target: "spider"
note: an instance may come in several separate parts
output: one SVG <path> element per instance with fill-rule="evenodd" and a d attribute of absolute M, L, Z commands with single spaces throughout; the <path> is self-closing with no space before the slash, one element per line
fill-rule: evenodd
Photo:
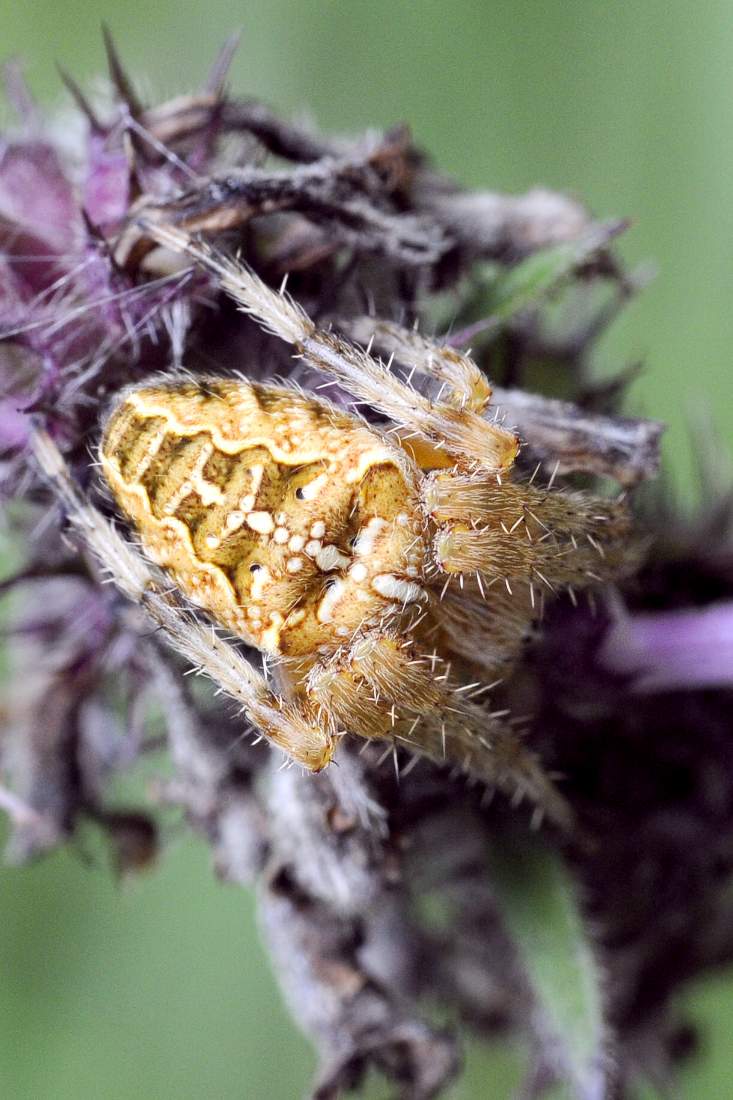
<path fill-rule="evenodd" d="M 137 223 L 149 241 L 206 269 L 238 305 L 266 329 L 292 344 L 302 358 L 392 423 L 384 428 L 292 384 L 266 385 L 242 378 L 165 376 L 121 392 L 105 424 L 99 451 L 102 475 L 139 540 L 141 550 L 90 504 L 73 481 L 56 446 L 42 430 L 35 434 L 36 457 L 64 500 L 70 517 L 122 592 L 144 605 L 177 649 L 237 700 L 259 734 L 310 772 L 328 765 L 345 733 L 402 746 L 438 761 L 447 760 L 474 777 L 532 799 L 540 813 L 567 827 L 571 816 L 564 800 L 504 713 L 489 711 L 486 690 L 517 653 L 538 611 L 541 590 L 597 584 L 621 574 L 629 563 L 629 518 L 622 504 L 563 489 L 541 488 L 514 475 L 518 436 L 486 417 L 492 389 L 472 359 L 394 326 L 389 332 L 402 360 L 442 383 L 439 396 L 431 401 L 366 349 L 318 328 L 284 290 L 271 290 L 255 273 L 174 227 L 147 218 Z M 239 639 L 266 655 L 262 673 L 244 654 Z"/>

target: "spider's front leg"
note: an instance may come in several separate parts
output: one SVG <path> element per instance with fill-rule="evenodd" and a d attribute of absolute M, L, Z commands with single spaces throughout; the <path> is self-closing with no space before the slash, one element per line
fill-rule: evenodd
<path fill-rule="evenodd" d="M 36 430 L 32 437 L 33 450 L 44 475 L 57 492 L 72 523 L 117 588 L 129 599 L 142 607 L 176 650 L 240 705 L 247 718 L 268 741 L 308 770 L 318 772 L 330 762 L 338 742 L 338 735 L 332 724 L 310 708 L 307 700 L 290 700 L 272 690 L 264 676 L 257 671 L 238 649 L 224 640 L 212 626 L 208 626 L 180 602 L 175 592 L 108 520 L 86 498 L 74 481 L 57 446 L 44 430 Z"/>
<path fill-rule="evenodd" d="M 582 586 L 617 578 L 636 565 L 639 548 L 631 537 L 630 516 L 623 504 L 577 492 L 539 488 L 527 483 L 507 482 L 478 473 L 457 470 L 436 472 L 424 480 L 424 507 L 436 526 L 433 547 L 435 567 L 449 579 L 452 575 L 475 574 L 482 590 L 501 581 L 511 594 L 513 582 L 548 588 Z"/>
<path fill-rule="evenodd" d="M 410 636 L 375 627 L 311 668 L 303 685 L 310 709 L 324 711 L 334 725 L 365 738 L 391 742 L 440 763 L 450 762 L 469 776 L 505 790 L 511 797 L 527 797 L 536 805 L 538 816 L 545 816 L 564 829 L 573 821 L 570 808 L 503 714 L 494 715 L 486 706 L 486 687 L 477 683 L 460 685 L 451 681 L 450 666 L 439 654 L 422 651 Z"/>

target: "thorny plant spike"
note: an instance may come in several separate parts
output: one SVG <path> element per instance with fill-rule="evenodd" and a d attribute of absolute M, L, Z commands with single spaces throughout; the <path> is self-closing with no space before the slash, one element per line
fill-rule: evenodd
<path fill-rule="evenodd" d="M 430 168 L 404 127 L 352 141 L 328 139 L 224 90 L 230 42 L 200 92 L 153 107 L 143 103 L 107 35 L 114 105 L 98 105 L 65 77 L 89 136 L 68 165 L 14 68 L 8 86 L 22 121 L 0 152 L 0 421 L 3 487 L 22 562 L 5 587 L 19 593 L 9 635 L 16 670 L 7 692 L 0 803 L 13 825 L 9 855 L 25 859 L 75 835 L 86 818 L 107 832 L 121 872 L 146 867 L 160 845 L 151 808 L 109 806 L 109 779 L 162 745 L 150 722 L 150 702 L 159 702 L 176 777 L 158 791 L 207 836 L 219 872 L 240 883 L 257 882 L 263 928 L 294 1018 L 318 1046 L 321 1064 L 313 1096 L 335 1099 L 376 1065 L 406 1100 L 435 1097 L 459 1069 L 454 1039 L 420 1019 L 426 998 L 483 1036 L 511 1027 L 531 1040 L 528 1098 L 567 1078 L 578 1095 L 630 1096 L 640 1070 L 666 1080 L 686 1040 L 667 1010 L 671 993 L 688 976 L 733 957 L 730 882 L 733 787 L 724 653 L 712 679 L 683 659 L 713 622 L 724 640 L 732 592 L 730 501 L 722 495 L 706 528 L 690 532 L 654 515 L 644 563 L 625 501 L 597 493 L 594 475 L 630 487 L 657 472 L 659 424 L 616 415 L 622 381 L 600 389 L 588 374 L 590 344 L 642 281 L 621 269 L 609 246 L 621 223 L 597 224 L 577 201 L 539 189 L 519 197 L 464 192 Z M 543 942 L 531 921 L 554 919 L 548 894 L 534 907 L 504 896 L 493 866 L 515 867 L 528 842 L 525 812 L 490 794 L 494 786 L 531 798 L 552 846 L 556 912 L 584 911 L 549 941 L 567 944 L 568 970 L 522 947 Z M 600 1023 L 558 1035 L 568 989 L 552 990 L 587 956 L 577 992 L 604 966 L 606 979 L 584 1003 Z M 488 263 L 497 302 L 508 279 L 522 305 L 494 315 L 482 296 Z M 524 375 L 540 361 L 562 399 L 526 392 Z M 207 672 L 236 708 L 187 686 L 190 666 Z M 280 767 L 279 755 L 241 736 L 250 729 L 316 774 Z M 546 313 L 567 299 L 570 315 L 564 329 Z M 538 292 L 535 259 L 548 273 Z"/>

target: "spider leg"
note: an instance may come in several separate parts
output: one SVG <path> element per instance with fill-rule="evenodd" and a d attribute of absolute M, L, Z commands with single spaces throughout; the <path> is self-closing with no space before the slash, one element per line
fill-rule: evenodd
<path fill-rule="evenodd" d="M 320 771 L 332 758 L 338 739 L 332 725 L 323 723 L 305 704 L 288 700 L 274 693 L 266 680 L 236 648 L 225 641 L 214 628 L 203 623 L 182 604 L 170 587 L 106 518 L 86 498 L 74 481 L 57 446 L 45 431 L 36 428 L 32 436 L 32 446 L 39 466 L 60 497 L 72 522 L 119 590 L 128 598 L 143 607 L 151 619 L 163 629 L 172 647 L 215 682 L 220 690 L 234 699 L 266 739 L 310 771 Z"/>
<path fill-rule="evenodd" d="M 494 714 L 469 697 L 480 685 L 460 685 L 452 682 L 449 663 L 436 654 L 429 655 L 403 636 L 377 627 L 314 666 L 306 677 L 305 688 L 312 711 L 320 708 L 343 728 L 365 738 L 392 742 L 440 763 L 448 761 L 469 775 L 491 785 L 499 786 L 513 796 L 527 796 L 556 824 L 566 829 L 571 824 L 571 811 L 537 760 L 502 714 Z"/>
<path fill-rule="evenodd" d="M 434 588 L 429 590 L 430 598 L 429 612 L 422 625 L 426 645 L 436 645 L 439 651 L 453 655 L 468 663 L 470 670 L 478 670 L 481 676 L 492 681 L 504 678 L 509 672 L 541 611 L 538 595 L 527 587 L 520 587 L 510 595 L 503 585 L 486 586 L 479 573 L 476 577 L 466 577 L 463 589 L 457 584 L 445 586 L 445 580 L 451 577 L 440 576 Z"/>
<path fill-rule="evenodd" d="M 333 334 L 318 330 L 302 308 L 285 294 L 273 291 L 251 270 L 240 263 L 220 255 L 179 229 L 155 222 L 148 217 L 139 219 L 142 229 L 160 245 L 187 256 L 219 279 L 222 288 L 265 328 L 291 344 L 314 366 L 342 384 L 358 399 L 366 402 L 392 419 L 397 427 L 414 432 L 440 451 L 490 470 L 505 470 L 513 464 L 519 445 L 516 435 L 491 423 L 470 407 L 457 407 L 447 402 L 431 401 L 399 378 L 379 359 Z"/>
<path fill-rule="evenodd" d="M 526 798 L 534 804 L 538 812 L 562 830 L 571 830 L 574 819 L 572 809 L 545 771 L 539 757 L 525 746 L 519 732 L 508 723 L 503 712 L 492 713 L 477 705 L 467 702 L 443 712 L 435 711 L 426 716 L 419 729 L 419 735 L 413 734 L 418 743 L 410 746 L 416 751 L 436 761 L 450 761 L 469 776 L 501 789 L 514 801 L 520 802 Z"/>
<path fill-rule="evenodd" d="M 637 565 L 639 546 L 632 538 L 629 513 L 621 503 L 565 490 L 551 490 L 520 482 L 503 483 L 457 471 L 437 472 L 424 479 L 424 506 L 438 528 L 433 543 L 435 566 L 440 574 L 477 574 L 487 586 L 501 581 L 511 595 L 513 582 L 548 588 L 582 586 L 617 578 Z"/>
<path fill-rule="evenodd" d="M 370 317 L 364 317 L 344 322 L 347 333 L 361 344 L 367 345 L 374 340 L 382 353 L 395 356 L 410 372 L 411 379 L 413 371 L 432 378 L 441 384 L 440 398 L 445 397 L 446 402 L 460 409 L 469 409 L 479 414 L 484 413 L 490 403 L 492 391 L 487 378 L 468 354 L 426 337 L 416 329 L 407 329 L 398 324 Z"/>

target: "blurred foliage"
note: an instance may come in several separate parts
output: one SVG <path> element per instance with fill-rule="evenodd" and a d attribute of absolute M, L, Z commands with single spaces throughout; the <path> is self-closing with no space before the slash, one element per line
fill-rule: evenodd
<path fill-rule="evenodd" d="M 595 1096 L 603 1092 L 605 1076 L 603 1070 L 606 1040 L 604 1029 L 601 979 L 578 908 L 576 885 L 559 856 L 544 844 L 539 837 L 518 836 L 497 845 L 490 855 L 488 870 L 502 916 L 514 942 L 533 991 L 551 1033 L 546 1042 L 563 1073 L 581 1096 Z"/>
<path fill-rule="evenodd" d="M 330 2 L 326 0 L 280 0 L 241 4 L 210 0 L 203 10 L 163 0 L 153 6 L 130 0 L 124 6 L 87 0 L 27 0 L 22 4 L 0 3 L 3 53 L 23 55 L 31 84 L 43 102 L 64 102 L 54 61 L 84 83 L 104 69 L 99 22 L 110 22 L 124 58 L 146 87 L 170 94 L 196 85 L 225 35 L 241 24 L 244 38 L 230 78 L 232 86 L 290 111 L 311 110 L 323 128 L 348 131 L 405 119 L 441 167 L 471 185 L 518 191 L 539 183 L 581 194 L 601 217 L 631 216 L 636 224 L 622 247 L 631 263 L 652 257 L 659 265 L 659 277 L 617 322 L 601 347 L 600 370 L 611 373 L 642 357 L 646 369 L 631 391 L 630 408 L 669 421 L 666 462 L 686 497 L 694 490 L 688 423 L 691 411 L 709 405 L 723 441 L 733 426 L 728 357 L 733 337 L 733 208 L 728 190 L 733 166 L 733 131 L 729 119 L 733 63 L 733 24 L 728 3 L 712 0 L 694 11 L 683 1 L 642 0 L 634 5 L 587 0 L 497 0 Z M 289 1100 L 300 1095 L 311 1068 L 310 1054 L 280 1005 L 255 931 L 251 898 L 212 879 L 201 845 L 173 837 L 160 867 L 128 891 L 119 889 L 105 867 L 64 852 L 31 869 L 3 870 L 0 902 L 0 1094 L 16 1100 L 152 1097 L 157 1100 L 254 1097 Z M 691 992 L 689 1012 L 702 1029 L 703 1052 L 685 1071 L 681 1095 L 703 1100 L 726 1096 L 733 1068 L 730 1038 L 733 985 L 720 976 Z M 468 1054 L 468 1073 L 454 1092 L 455 1100 L 508 1097 L 521 1072 L 523 1058 L 510 1047 Z"/>

